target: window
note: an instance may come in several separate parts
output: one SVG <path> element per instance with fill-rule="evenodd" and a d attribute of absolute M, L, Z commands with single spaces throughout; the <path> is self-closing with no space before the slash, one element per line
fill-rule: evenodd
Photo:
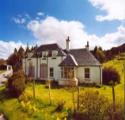
<path fill-rule="evenodd" d="M 47 57 L 48 53 L 47 51 L 43 51 L 42 53 L 42 57 L 45 58 Z"/>
<path fill-rule="evenodd" d="M 55 50 L 53 51 L 52 52 L 52 58 L 54 58 L 55 59 L 58 53 L 59 52 Z"/>
<path fill-rule="evenodd" d="M 52 68 L 50 68 L 50 77 L 54 77 L 54 69 Z"/>
<path fill-rule="evenodd" d="M 62 77 L 71 79 L 74 78 L 74 68 L 70 67 L 64 67 L 63 69 L 62 67 L 61 75 Z"/>
<path fill-rule="evenodd" d="M 29 54 L 28 52 L 28 58 L 31 58 L 33 54 L 31 51 Z"/>
<path fill-rule="evenodd" d="M 89 68 L 85 68 L 85 78 L 90 78 L 90 69 Z"/>

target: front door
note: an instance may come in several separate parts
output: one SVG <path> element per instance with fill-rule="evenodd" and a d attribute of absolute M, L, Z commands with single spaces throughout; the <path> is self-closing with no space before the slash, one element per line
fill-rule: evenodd
<path fill-rule="evenodd" d="M 42 80 L 46 80 L 48 76 L 48 73 L 47 64 L 41 64 L 40 67 L 40 77 Z"/>

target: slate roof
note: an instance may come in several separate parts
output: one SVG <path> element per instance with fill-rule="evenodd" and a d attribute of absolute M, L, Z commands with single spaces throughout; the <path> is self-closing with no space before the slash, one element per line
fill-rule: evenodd
<path fill-rule="evenodd" d="M 36 53 L 38 53 L 39 56 L 39 53 L 41 57 L 42 55 L 42 51 L 47 51 L 51 52 L 53 50 L 57 50 L 58 52 L 58 56 L 62 56 L 66 55 L 64 51 L 62 50 L 63 49 L 59 47 L 58 44 L 54 43 L 55 44 L 51 44 L 41 45 L 41 46 L 37 48 Z"/>
<path fill-rule="evenodd" d="M 28 53 L 33 52 L 33 57 L 32 55 L 33 58 L 38 57 L 42 57 L 42 51 L 47 51 L 50 53 L 48 54 L 52 54 L 53 49 L 54 50 L 57 50 L 58 52 L 57 56 L 65 56 L 66 55 L 64 51 L 61 49 L 63 48 L 61 48 L 55 43 L 53 44 L 48 44 L 42 45 L 37 48 L 36 48 Z M 25 58 L 27 58 L 28 57 L 26 53 Z"/>
<path fill-rule="evenodd" d="M 92 66 L 97 66 L 101 65 L 100 63 L 93 55 L 89 50 L 85 48 L 83 49 L 71 49 L 68 51 L 64 50 L 55 43 L 54 44 L 50 44 L 42 45 L 41 46 L 37 48 L 33 51 L 31 52 L 35 52 L 34 53 L 32 57 L 37 57 L 35 56 L 41 57 L 42 55 L 42 51 L 49 51 L 50 53 L 54 50 L 57 50 L 58 52 L 58 56 L 66 56 L 66 57 L 60 64 L 60 66 L 65 66 L 65 65 L 69 66 L 67 65 L 72 66 L 89 66 L 87 65 Z"/>
<path fill-rule="evenodd" d="M 78 64 L 75 59 L 73 55 L 69 54 L 67 54 L 66 58 L 58 65 L 61 66 L 78 66 Z"/>
<path fill-rule="evenodd" d="M 80 64 L 81 66 L 84 65 L 89 65 L 93 66 L 97 65 L 95 66 L 102 65 L 100 63 L 93 55 L 88 49 L 84 48 L 85 49 L 72 49 L 68 52 L 73 55 L 79 66 Z"/>
<path fill-rule="evenodd" d="M 37 52 L 39 52 L 49 50 L 58 50 L 60 47 L 55 43 L 53 44 L 49 44 L 41 45 L 41 46 L 37 48 Z"/>

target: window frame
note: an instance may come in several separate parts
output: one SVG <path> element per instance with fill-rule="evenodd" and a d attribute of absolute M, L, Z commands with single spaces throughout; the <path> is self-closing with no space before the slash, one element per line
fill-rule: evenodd
<path fill-rule="evenodd" d="M 52 67 L 50 67 L 49 71 L 49 75 L 52 79 L 54 76 L 54 68 Z"/>
<path fill-rule="evenodd" d="M 84 71 L 84 75 L 85 79 L 90 79 L 90 68 L 85 68 Z"/>
<path fill-rule="evenodd" d="M 59 51 L 53 50 L 52 53 L 52 59 L 56 59 L 58 52 Z"/>
<path fill-rule="evenodd" d="M 48 51 L 42 51 L 42 58 L 45 59 L 46 59 L 47 55 L 48 55 Z"/>

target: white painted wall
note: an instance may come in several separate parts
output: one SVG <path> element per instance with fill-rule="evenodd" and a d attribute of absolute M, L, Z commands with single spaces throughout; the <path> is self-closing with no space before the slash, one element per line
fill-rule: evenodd
<path fill-rule="evenodd" d="M 23 62 L 23 69 L 26 75 L 28 75 L 29 71 L 28 72 L 29 68 L 29 62 L 31 61 L 33 65 L 35 68 L 35 78 L 37 78 L 37 75 L 39 79 L 40 77 L 40 65 L 43 64 L 48 64 L 48 78 L 50 78 L 49 74 L 50 75 L 49 71 L 50 73 L 49 69 L 50 71 L 50 67 L 53 67 L 54 71 L 54 79 L 57 80 L 61 79 L 61 67 L 60 69 L 59 65 L 63 59 L 61 56 L 57 56 L 56 59 L 51 58 L 53 57 L 49 57 L 45 59 L 41 58 L 43 57 L 39 58 L 38 59 L 38 71 L 37 68 L 37 58 L 27 58 L 25 59 L 24 57 Z M 25 67 L 26 64 L 26 69 Z"/>
<path fill-rule="evenodd" d="M 102 75 L 101 76 L 102 72 L 101 70 L 100 72 L 100 66 L 80 66 L 82 67 L 77 67 L 76 70 L 76 77 L 79 81 L 79 82 L 83 83 L 81 82 L 95 83 L 99 83 L 100 85 L 100 79 L 102 82 L 102 77 L 101 79 Z M 32 61 L 32 63 L 35 68 L 35 78 L 37 78 L 37 75 L 39 79 L 40 77 L 40 64 L 44 63 L 47 64 L 47 59 L 45 60 L 41 59 L 43 58 L 38 58 L 38 71 L 37 68 L 37 58 L 27 58 L 25 59 L 27 60 L 23 59 L 23 69 L 26 75 L 28 75 L 29 66 L 29 62 Z M 57 57 L 55 58 L 57 59 L 52 59 L 52 57 L 49 57 L 48 60 L 48 78 L 50 78 L 49 73 L 50 66 L 51 67 L 55 68 L 54 69 L 54 79 L 57 80 L 61 80 L 61 67 L 60 69 L 59 65 L 64 58 L 63 56 L 63 58 L 59 56 Z M 86 68 L 90 68 L 90 80 L 85 80 L 85 78 L 84 74 L 85 70 L 84 69 Z M 25 63 L 26 65 L 26 72 L 25 69 Z M 26 60 L 26 64 L 25 62 Z M 30 59 L 32 60 L 29 60 Z"/>
<path fill-rule="evenodd" d="M 56 57 L 56 59 L 54 59 L 51 57 L 49 57 L 48 60 L 48 78 L 50 78 L 49 74 L 50 76 L 50 69 L 51 67 L 54 68 L 54 79 L 57 80 L 61 79 L 61 68 L 59 66 L 60 62 L 61 64 L 62 58 L 63 57 Z"/>
<path fill-rule="evenodd" d="M 84 82 L 87 83 L 99 83 L 100 85 L 100 79 L 102 82 L 101 78 L 101 74 L 103 73 L 99 73 L 103 71 L 100 71 L 100 67 L 98 66 L 85 66 L 87 67 L 83 66 L 85 67 L 78 67 L 76 70 L 76 76 L 81 84 L 82 83 Z M 88 79 L 85 79 L 85 68 L 89 68 L 90 70 L 90 79 L 86 80 Z"/>

